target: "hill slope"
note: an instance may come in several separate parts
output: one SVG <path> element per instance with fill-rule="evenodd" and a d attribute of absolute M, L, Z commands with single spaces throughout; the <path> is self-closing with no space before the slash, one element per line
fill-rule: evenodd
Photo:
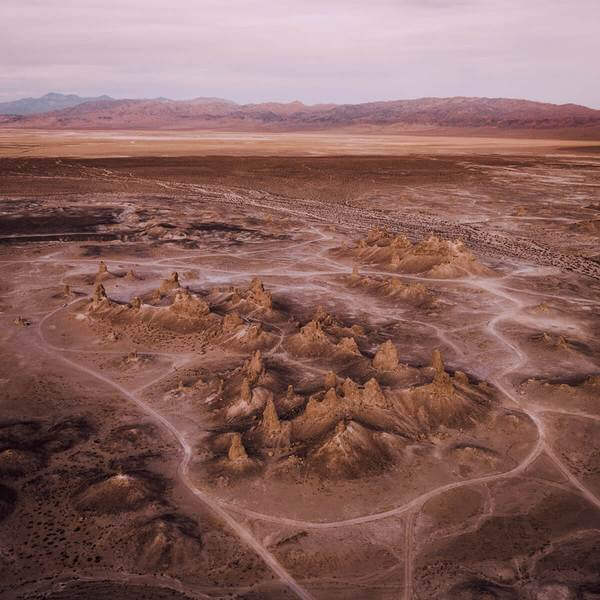
<path fill-rule="evenodd" d="M 396 130 L 454 128 L 480 128 L 499 131 L 576 129 L 583 132 L 590 129 L 600 131 L 600 111 L 575 104 L 559 105 L 514 99 L 453 97 L 449 98 L 430 98 L 337 105 L 329 104 L 308 106 L 298 102 L 285 104 L 271 103 L 238 105 L 230 101 L 214 98 L 201 98 L 189 101 L 175 101 L 164 99 L 142 100 L 135 99 L 117 100 L 103 98 L 81 103 L 75 106 L 45 114 L 6 119 L 10 125 L 29 128 L 103 129 L 184 129 L 284 131 L 323 130 L 349 128 Z"/>
<path fill-rule="evenodd" d="M 50 93 L 38 98 L 29 97 L 9 102 L 0 103 L 0 114 L 17 115 L 31 115 L 70 108 L 86 102 L 102 100 L 111 100 L 111 97 L 105 95 L 93 98 L 89 97 L 81 97 L 75 94 Z"/>

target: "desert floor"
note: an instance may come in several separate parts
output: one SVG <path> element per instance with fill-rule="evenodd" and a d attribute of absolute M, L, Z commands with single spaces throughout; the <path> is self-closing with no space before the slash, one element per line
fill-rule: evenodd
<path fill-rule="evenodd" d="M 467 136 L 459 133 L 439 135 L 433 130 L 429 132 L 407 132 L 401 135 L 374 133 L 368 131 L 287 133 L 260 133 L 204 131 L 130 131 L 126 130 L 88 131 L 35 130 L 0 128 L 0 157 L 64 157 L 97 158 L 156 156 L 162 157 L 212 155 L 239 156 L 360 156 L 364 155 L 397 156 L 420 154 L 529 154 L 552 153 L 571 154 L 576 153 L 597 154 L 600 150 L 600 144 L 593 140 L 572 140 L 564 136 L 560 139 L 545 138 L 543 130 L 537 133 L 536 138 L 519 136 L 517 131 L 512 138 L 509 132 L 502 132 L 502 137 L 473 133 Z"/>
<path fill-rule="evenodd" d="M 1 132 L 0 137 L 0 316 L 3 325 L 0 349 L 0 597 L 13 599 L 204 598 L 280 599 L 591 599 L 600 597 L 600 159 L 587 144 L 535 140 L 393 139 L 368 137 L 211 135 L 182 141 L 182 134 Z"/>

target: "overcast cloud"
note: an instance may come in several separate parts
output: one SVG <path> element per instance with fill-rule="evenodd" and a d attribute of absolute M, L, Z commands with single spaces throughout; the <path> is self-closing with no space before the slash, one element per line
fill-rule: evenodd
<path fill-rule="evenodd" d="M 301 100 L 307 102 L 361 102 L 369 100 L 458 95 L 520 97 L 561 103 L 574 102 L 600 108 L 600 78 L 597 71 L 600 54 L 600 0 L 96 0 L 0 0 L 0 101 L 55 91 L 94 95 L 107 93 L 116 97 L 173 97 L 219 96 L 242 102 Z"/>

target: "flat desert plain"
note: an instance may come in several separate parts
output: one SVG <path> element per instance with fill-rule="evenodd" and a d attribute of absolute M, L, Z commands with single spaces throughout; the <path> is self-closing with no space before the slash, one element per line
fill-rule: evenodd
<path fill-rule="evenodd" d="M 446 135 L 439 135 L 440 128 L 421 133 L 415 132 L 398 135 L 372 132 L 366 128 L 345 132 L 265 133 L 202 131 L 181 131 L 79 130 L 75 131 L 55 130 L 36 130 L 0 128 L 0 157 L 58 157 L 103 158 L 138 156 L 204 156 L 209 155 L 242 156 L 324 156 L 355 155 L 396 156 L 420 154 L 525 154 L 582 152 L 595 153 L 600 152 L 600 143 L 593 140 L 571 139 L 567 130 L 559 139 L 543 138 L 543 130 L 531 131 L 536 137 L 529 137 L 518 130 L 497 130 L 494 135 L 473 131 L 468 135 L 449 131 Z"/>
<path fill-rule="evenodd" d="M 430 600 L 600 599 L 600 158 L 592 143 L 542 140 L 343 135 L 279 135 L 101 132 L 3 132 L 0 136 L 0 311 L 2 338 L 0 349 L 0 597 L 15 600 L 201 599 Z"/>

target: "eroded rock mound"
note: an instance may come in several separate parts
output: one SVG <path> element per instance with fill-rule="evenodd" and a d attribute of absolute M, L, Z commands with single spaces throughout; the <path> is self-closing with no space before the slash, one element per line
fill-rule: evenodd
<path fill-rule="evenodd" d="M 521 389 L 531 399 L 541 406 L 548 406 L 554 408 L 563 409 L 566 404 L 573 410 L 596 414 L 598 410 L 598 399 L 600 395 L 600 375 L 593 374 L 588 376 L 574 380 L 528 379 L 522 384 Z"/>
<path fill-rule="evenodd" d="M 252 384 L 256 383 L 265 373 L 264 364 L 263 365 L 262 355 L 260 350 L 256 350 L 252 355 L 250 359 L 247 360 L 243 367 L 247 375 L 248 382 Z"/>
<path fill-rule="evenodd" d="M 271 293 L 266 291 L 262 282 L 258 277 L 252 280 L 246 294 L 246 299 L 260 307 L 266 309 L 270 309 L 272 306 L 272 298 Z"/>
<path fill-rule="evenodd" d="M 301 327 L 298 332 L 289 336 L 285 341 L 285 348 L 291 353 L 298 356 L 311 357 L 327 356 L 333 360 L 346 360 L 351 357 L 362 358 L 362 354 L 355 338 L 364 336 L 364 331 L 358 326 L 347 327 L 338 322 L 330 315 L 321 309 L 317 309 L 313 319 Z"/>
<path fill-rule="evenodd" d="M 310 453 L 309 458 L 313 464 L 316 471 L 325 477 L 332 473 L 337 477 L 352 479 L 367 475 L 371 473 L 378 473 L 393 465 L 394 453 L 389 451 L 391 446 L 387 440 L 382 439 L 385 434 L 371 430 L 358 422 L 351 420 L 338 422 L 333 432 L 329 435 Z M 396 436 L 390 435 L 390 441 L 396 444 L 399 453 L 403 444 Z"/>
<path fill-rule="evenodd" d="M 179 276 L 178 272 L 173 272 L 170 276 L 162 281 L 159 287 L 156 291 L 155 294 L 159 299 L 168 294 L 174 290 L 178 290 L 181 286 L 179 280 Z"/>
<path fill-rule="evenodd" d="M 140 278 L 135 272 L 133 269 L 129 269 L 125 275 L 125 279 L 128 281 L 136 281 L 140 279 Z"/>
<path fill-rule="evenodd" d="M 138 472 L 121 473 L 105 476 L 86 485 L 74 497 L 74 504 L 77 509 L 83 511 L 91 511 L 99 513 L 115 513 L 136 510 L 152 502 L 160 500 L 166 488 L 165 483 L 160 476 L 146 471 L 136 471 Z"/>
<path fill-rule="evenodd" d="M 347 376 L 342 382 L 333 371 L 323 377 L 323 388 L 306 396 L 296 394 L 290 386 L 284 394 L 283 382 L 270 372 L 257 353 L 245 363 L 238 377 L 243 375 L 237 399 L 232 398 L 227 406 L 216 413 L 216 432 L 209 441 L 210 452 L 204 457 L 209 469 L 220 468 L 239 473 L 258 472 L 281 461 L 287 473 L 300 477 L 302 472 L 307 471 L 331 478 L 353 478 L 382 471 L 399 462 L 407 444 L 425 440 L 452 429 L 468 429 L 485 420 L 489 412 L 492 401 L 489 391 L 471 383 L 465 374 L 458 372 L 452 376 L 445 370 L 440 351 L 433 351 L 431 366 L 422 369 L 426 383 L 406 388 L 383 385 L 374 376 L 362 384 Z M 389 340 L 380 347 L 373 360 L 374 372 L 384 374 L 402 369 L 395 346 Z M 320 328 L 313 324 L 308 329 L 309 336 L 321 338 Z"/>
<path fill-rule="evenodd" d="M 169 311 L 182 318 L 194 320 L 195 319 L 202 319 L 210 313 L 210 307 L 203 299 L 191 294 L 187 289 L 178 289 L 173 302 L 169 307 Z"/>
<path fill-rule="evenodd" d="M 126 326 L 132 324 L 146 325 L 153 328 L 170 330 L 174 332 L 185 333 L 200 331 L 211 337 L 218 335 L 222 331 L 221 318 L 210 311 L 210 307 L 202 298 L 179 286 L 177 279 L 173 278 L 168 280 L 169 285 L 174 285 L 169 290 L 172 299 L 171 303 L 161 306 L 154 306 L 144 303 L 139 297 L 135 297 L 128 303 L 119 303 L 109 298 L 102 284 L 97 284 L 90 302 L 87 307 L 88 316 L 111 324 L 115 326 Z M 165 298 L 161 291 L 160 297 Z"/>
<path fill-rule="evenodd" d="M 237 310 L 244 309 L 239 302 L 223 301 L 223 293 L 213 289 L 206 292 L 194 292 L 180 285 L 179 275 L 175 271 L 169 278 L 163 281 L 158 289 L 142 297 L 135 296 L 128 302 L 116 301 L 109 297 L 102 283 L 96 284 L 91 300 L 87 306 L 86 315 L 92 319 L 112 326 L 112 335 L 117 338 L 122 328 L 140 326 L 142 335 L 148 334 L 148 329 L 169 331 L 175 334 L 194 334 L 199 343 L 212 343 L 226 345 L 236 350 L 270 349 L 277 341 L 278 337 L 270 331 L 273 327 L 249 316 L 242 318 Z M 261 307 L 272 315 L 270 295 L 259 280 L 255 279 L 246 291 L 243 302 L 252 307 L 251 313 Z"/>
<path fill-rule="evenodd" d="M 228 452 L 228 460 L 233 463 L 248 460 L 248 456 L 242 441 L 239 433 L 234 433 L 231 438 L 230 444 Z"/>
<path fill-rule="evenodd" d="M 92 300 L 88 308 L 88 312 L 96 311 L 99 309 L 106 308 L 114 306 L 114 302 L 113 304 L 108 297 L 105 289 L 103 283 L 97 283 L 94 289 L 92 296 Z"/>
<path fill-rule="evenodd" d="M 382 229 L 373 229 L 366 238 L 359 240 L 357 245 L 347 250 L 339 248 L 334 252 L 338 255 L 350 255 L 356 260 L 364 264 L 378 265 L 390 270 L 408 274 L 418 274 L 422 276 L 436 278 L 452 278 L 473 275 L 493 275 L 492 271 L 480 263 L 460 240 L 443 240 L 433 235 L 416 244 L 412 244 L 404 235 L 393 236 Z"/>
<path fill-rule="evenodd" d="M 266 403 L 260 423 L 255 433 L 259 443 L 264 447 L 269 448 L 288 448 L 290 445 L 291 422 L 287 421 L 280 421 L 273 399 L 269 398 Z"/>
<path fill-rule="evenodd" d="M 262 323 L 258 322 L 252 322 L 250 323 L 245 323 L 242 327 L 238 328 L 235 335 L 227 337 L 225 342 L 227 346 L 231 347 L 237 350 L 265 350 L 271 348 L 276 342 L 278 336 L 266 330 Z"/>
<path fill-rule="evenodd" d="M 396 277 L 387 277 L 389 278 L 364 276 L 359 274 L 358 270 L 355 265 L 352 275 L 343 277 L 344 282 L 350 287 L 361 290 L 371 295 L 377 296 L 392 301 L 405 303 L 420 307 L 426 307 L 431 306 L 434 302 L 434 296 L 425 286 L 420 283 L 405 283 Z"/>
<path fill-rule="evenodd" d="M 247 288 L 242 288 L 233 286 L 224 291 L 228 295 L 221 303 L 224 308 L 228 310 L 234 310 L 241 314 L 245 314 L 258 311 L 269 314 L 273 311 L 273 302 L 271 293 L 265 289 L 264 285 L 260 278 L 256 277 L 250 283 Z"/>
<path fill-rule="evenodd" d="M 547 332 L 543 332 L 532 336 L 532 341 L 542 344 L 549 349 L 555 350 L 568 351 L 573 349 L 565 337 L 561 335 L 555 335 Z"/>
<path fill-rule="evenodd" d="M 230 436 L 229 445 L 226 457 L 219 461 L 219 467 L 231 474 L 235 474 L 240 475 L 255 472 L 257 468 L 257 464 L 254 459 L 249 457 L 239 432 L 235 432 Z"/>
<path fill-rule="evenodd" d="M 379 371 L 392 371 L 398 368 L 399 362 L 397 350 L 393 343 L 389 340 L 380 346 L 375 355 L 372 362 L 373 368 Z"/>
<path fill-rule="evenodd" d="M 97 284 L 113 279 L 117 278 L 117 275 L 109 271 L 107 265 L 102 259 L 99 263 L 98 270 L 93 281 Z"/>
<path fill-rule="evenodd" d="M 147 569 L 165 571 L 173 568 L 180 572 L 193 573 L 198 569 L 198 559 L 203 549 L 203 541 L 197 522 L 182 515 L 174 513 L 166 513 L 136 525 L 133 535 L 135 536 L 135 549 L 139 564 Z"/>

